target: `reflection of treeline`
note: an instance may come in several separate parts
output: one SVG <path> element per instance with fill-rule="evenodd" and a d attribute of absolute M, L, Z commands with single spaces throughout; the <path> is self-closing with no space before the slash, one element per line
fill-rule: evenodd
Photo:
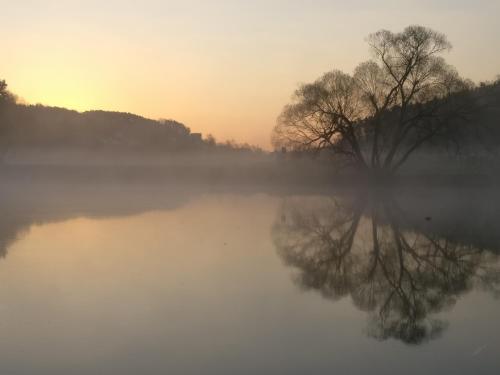
<path fill-rule="evenodd" d="M 8 256 L 11 246 L 27 234 L 32 226 L 69 220 L 81 217 L 94 218 L 104 218 L 130 216 L 156 210 L 171 210 L 183 206 L 193 195 L 201 193 L 195 189 L 175 187 L 169 187 L 155 188 L 150 186 L 139 188 L 127 189 L 120 185 L 95 186 L 89 185 L 80 186 L 59 184 L 14 184 L 4 183 L 0 188 L 0 204 L 3 214 L 0 220 L 0 261 Z"/>

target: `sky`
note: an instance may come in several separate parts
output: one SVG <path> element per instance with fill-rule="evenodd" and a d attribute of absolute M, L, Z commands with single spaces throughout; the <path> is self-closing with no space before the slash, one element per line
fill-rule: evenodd
<path fill-rule="evenodd" d="M 465 77 L 477 82 L 494 79 L 500 72 L 500 0 L 399 0 L 348 0 L 165 0 L 161 1 L 93 0 L 80 1 L 66 0 L 0 0 L 0 31 L 4 50 L 0 62 L 0 79 L 5 79 L 11 90 L 28 103 L 65 107 L 81 111 L 95 109 L 131 112 L 153 119 L 167 118 L 183 122 L 194 132 L 213 135 L 220 141 L 231 139 L 270 148 L 270 133 L 283 106 L 289 102 L 294 91 L 300 83 L 313 81 L 327 71 L 334 69 L 352 72 L 357 64 L 370 58 L 366 36 L 382 28 L 397 32 L 411 24 L 427 26 L 446 34 L 453 45 L 453 50 L 444 57 Z"/>

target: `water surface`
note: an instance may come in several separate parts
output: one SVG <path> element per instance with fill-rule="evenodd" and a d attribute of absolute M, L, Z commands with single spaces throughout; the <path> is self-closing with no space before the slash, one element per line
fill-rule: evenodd
<path fill-rule="evenodd" d="M 197 374 L 412 373 L 496 374 L 500 368 L 500 305 L 497 298 L 500 282 L 498 259 L 500 244 L 496 231 L 500 210 L 493 190 L 439 191 L 309 194 L 286 194 L 219 192 L 187 193 L 185 189 L 163 191 L 159 189 L 66 191 L 43 190 L 21 197 L 16 189 L 3 189 L 5 216 L 1 219 L 0 228 L 3 257 L 0 261 L 0 374 Z"/>

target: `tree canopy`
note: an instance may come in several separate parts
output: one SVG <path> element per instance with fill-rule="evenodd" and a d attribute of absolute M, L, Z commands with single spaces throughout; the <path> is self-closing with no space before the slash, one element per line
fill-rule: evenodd
<path fill-rule="evenodd" d="M 422 26 L 410 26 L 397 33 L 381 30 L 368 36 L 367 40 L 372 54 L 372 59 L 358 65 L 351 75 L 338 70 L 328 72 L 314 82 L 301 85 L 294 94 L 293 101 L 284 108 L 273 131 L 272 141 L 275 147 L 285 147 L 295 150 L 328 150 L 346 161 L 359 167 L 393 172 L 399 168 L 417 148 L 437 137 L 442 137 L 451 142 L 457 142 L 457 122 L 466 120 L 472 105 L 469 94 L 473 84 L 459 76 L 457 70 L 445 62 L 441 55 L 452 47 L 444 34 Z"/>
<path fill-rule="evenodd" d="M 8 90 L 8 86 L 5 80 L 0 80 L 0 105 L 2 105 L 7 103 L 11 103 L 15 102 L 15 96 Z"/>

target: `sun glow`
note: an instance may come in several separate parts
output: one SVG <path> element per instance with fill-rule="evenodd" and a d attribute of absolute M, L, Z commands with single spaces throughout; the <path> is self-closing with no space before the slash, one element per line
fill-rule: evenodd
<path fill-rule="evenodd" d="M 376 7 L 365 0 L 350 3 L 342 1 L 319 1 L 310 3 L 257 0 L 248 3 L 242 0 L 210 2 L 192 0 L 146 1 L 142 7 L 133 2 L 113 0 L 105 1 L 69 2 L 33 0 L 29 7 L 12 3 L 2 8 L 2 31 L 5 56 L 0 67 L 0 79 L 6 79 L 12 91 L 31 104 L 38 103 L 80 110 L 99 109 L 130 112 L 151 118 L 172 118 L 182 122 L 195 131 L 215 135 L 218 140 L 233 139 L 270 147 L 270 133 L 280 112 L 299 82 L 311 82 L 325 72 L 334 69 L 350 72 L 359 62 L 370 58 L 364 38 L 370 33 L 380 29 L 399 30 L 410 24 L 421 24 L 445 33 L 455 47 L 447 60 L 465 76 L 476 81 L 492 79 L 499 73 L 494 62 L 499 60 L 498 49 L 493 48 L 500 30 L 496 17 L 500 8 L 491 1 L 478 0 L 482 5 L 454 4 L 452 19 L 445 0 L 430 4 L 426 1 L 415 2 L 397 9 L 387 0 L 378 1 Z"/>

